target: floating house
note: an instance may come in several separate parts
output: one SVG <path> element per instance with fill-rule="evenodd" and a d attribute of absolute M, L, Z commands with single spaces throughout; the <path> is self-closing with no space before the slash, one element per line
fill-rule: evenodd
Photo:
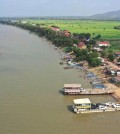
<path fill-rule="evenodd" d="M 90 109 L 89 110 L 91 109 L 91 101 L 87 98 L 83 98 L 85 99 L 74 99 L 73 102 L 74 103 L 73 108 L 74 112 L 77 112 L 81 110 L 81 111 L 86 110 Z"/>
<path fill-rule="evenodd" d="M 95 104 L 91 103 L 92 102 L 88 99 L 90 98 L 84 98 L 82 99 L 74 99 L 73 102 L 74 104 L 72 106 L 74 112 L 78 114 L 81 113 L 95 113 L 100 112 L 98 113 L 103 112 L 117 111 L 120 110 L 120 104 L 118 103 L 109 102 L 105 103 L 99 103 Z"/>
<path fill-rule="evenodd" d="M 64 86 L 63 93 L 66 94 L 79 94 L 81 89 L 81 84 L 64 84 Z"/>
<path fill-rule="evenodd" d="M 83 88 L 82 89 L 81 84 L 64 84 L 63 93 L 65 95 L 99 95 L 106 94 L 110 94 L 114 93 L 114 91 L 109 89 L 106 88 L 108 87 L 106 87 L 102 84 L 97 84 L 93 85 L 93 88 L 89 89 Z"/>

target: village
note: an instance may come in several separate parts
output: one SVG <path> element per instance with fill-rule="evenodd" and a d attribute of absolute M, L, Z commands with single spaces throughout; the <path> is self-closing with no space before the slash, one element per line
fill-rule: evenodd
<path fill-rule="evenodd" d="M 64 69 L 75 68 L 84 70 L 85 74 L 86 72 L 87 79 L 89 79 L 92 84 L 101 84 L 106 86 L 110 90 L 114 90 L 114 93 L 112 95 L 119 103 L 120 101 L 120 53 L 119 51 L 114 53 L 114 57 L 115 57 L 113 61 L 111 61 L 107 58 L 99 57 L 97 58 L 100 59 L 101 63 L 102 64 L 96 67 L 90 67 L 87 61 L 75 62 L 74 61 L 75 56 L 73 51 L 66 53 L 66 55 L 61 59 L 66 59 L 67 63 L 70 66 L 64 67 Z M 107 41 L 97 41 L 93 48 L 92 49 L 97 51 L 98 53 L 104 51 L 104 49 L 110 47 L 110 43 Z M 60 31 L 60 33 L 67 37 L 71 36 L 71 33 L 67 30 L 59 31 L 61 30 L 58 28 L 60 27 L 53 26 L 50 28 L 54 31 L 58 32 Z M 87 45 L 83 42 L 85 41 L 81 41 L 77 44 L 73 44 L 74 47 L 81 49 L 87 49 Z M 63 62 L 59 63 L 62 64 L 62 63 Z"/>
<path fill-rule="evenodd" d="M 105 40 L 106 41 L 100 41 L 101 35 L 96 35 L 98 36 L 93 37 L 88 33 L 84 34 L 86 33 L 77 34 L 77 33 L 72 34 L 70 31 L 66 30 L 61 30 L 60 27 L 53 25 L 48 27 L 47 26 L 48 30 L 46 34 L 49 36 L 46 36 L 53 44 L 59 44 L 57 46 L 55 45 L 55 48 L 62 50 L 64 52 L 64 56 L 62 58 L 61 56 L 62 62 L 60 62 L 60 65 L 64 64 L 63 59 L 67 64 L 68 65 L 64 67 L 64 69 L 68 69 L 72 68 L 79 69 L 85 72 L 85 78 L 89 79 L 92 84 L 95 84 L 104 85 L 109 89 L 113 91 L 114 89 L 114 93 L 112 93 L 112 95 L 119 103 L 120 101 L 120 51 L 114 52 L 111 50 L 110 49 L 108 53 L 106 50 L 108 50 L 111 46 L 110 42 Z M 23 22 L 19 22 L 23 25 L 26 25 L 30 23 L 26 21 L 21 21 Z M 37 26 L 37 24 L 33 23 L 32 22 L 31 27 L 36 28 Z M 62 43 L 60 39 L 64 40 L 63 41 L 63 43 L 67 43 L 67 44 L 60 46 L 59 43 Z M 75 40 L 76 43 L 72 44 L 71 41 L 68 40 L 71 39 Z M 44 29 L 44 25 L 41 27 L 41 24 L 40 27 L 44 30 L 46 30 L 46 28 Z M 51 39 L 51 36 L 56 37 L 56 39 L 54 38 Z M 91 57 L 91 59 L 88 58 Z M 49 30 L 50 28 L 50 32 Z M 56 41 L 57 39 L 57 43 Z"/>

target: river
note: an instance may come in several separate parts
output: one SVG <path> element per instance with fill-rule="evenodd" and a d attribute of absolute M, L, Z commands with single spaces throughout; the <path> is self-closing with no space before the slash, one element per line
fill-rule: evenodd
<path fill-rule="evenodd" d="M 72 113 L 70 105 L 72 104 L 72 100 L 76 98 L 82 98 L 89 97 L 92 102 L 103 102 L 115 100 L 111 96 L 107 95 L 101 96 L 64 96 L 60 91 L 63 87 L 63 83 L 81 83 L 83 87 L 90 87 L 90 84 L 83 78 L 79 77 L 83 73 L 75 70 L 64 70 L 62 65 L 59 65 L 61 55 L 62 54 L 55 50 L 53 46 L 43 38 L 40 38 L 32 33 L 12 26 L 0 25 L 0 53 L 3 53 L 0 56 L 0 133 L 3 134 L 90 134 L 120 134 L 120 112 L 115 112 L 88 114 L 79 114 L 79 115 Z"/>

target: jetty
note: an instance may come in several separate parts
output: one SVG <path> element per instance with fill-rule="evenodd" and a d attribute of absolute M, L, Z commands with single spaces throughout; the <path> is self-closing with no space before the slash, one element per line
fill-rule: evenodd
<path fill-rule="evenodd" d="M 81 113 L 98 113 L 105 112 L 116 111 L 120 111 L 120 104 L 118 103 L 111 102 L 103 103 L 92 104 L 90 100 L 87 98 L 83 98 L 85 99 L 74 99 L 73 102 L 74 104 L 72 106 L 73 111 L 78 114 Z"/>

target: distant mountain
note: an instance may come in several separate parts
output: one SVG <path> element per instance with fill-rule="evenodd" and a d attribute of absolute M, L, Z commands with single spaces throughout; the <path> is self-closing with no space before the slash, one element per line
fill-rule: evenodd
<path fill-rule="evenodd" d="M 120 20 L 120 10 L 116 11 L 108 12 L 107 13 L 101 14 L 97 14 L 92 16 L 86 17 L 86 19 L 90 19 L 101 20 Z"/>

